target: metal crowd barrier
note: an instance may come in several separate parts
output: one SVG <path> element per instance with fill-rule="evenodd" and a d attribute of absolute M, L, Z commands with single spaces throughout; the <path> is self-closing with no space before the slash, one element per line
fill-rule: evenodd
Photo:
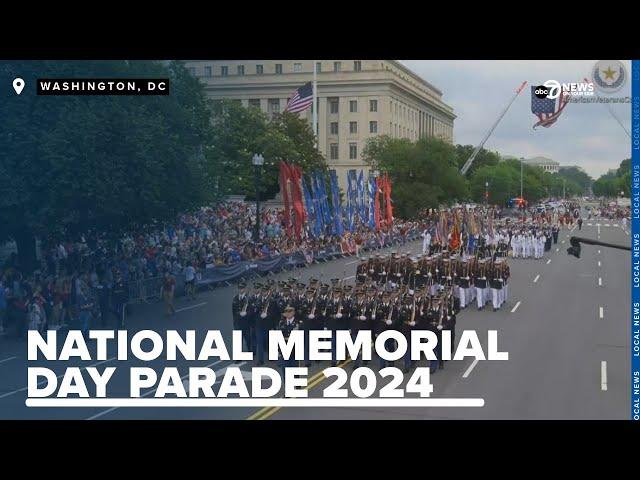
<path fill-rule="evenodd" d="M 334 245 L 330 247 L 312 252 L 312 262 L 308 261 L 303 252 L 299 252 L 258 260 L 239 262 L 235 264 L 211 268 L 199 273 L 196 278 L 196 289 L 214 288 L 221 284 L 229 285 L 236 280 L 254 278 L 263 274 L 272 274 L 304 267 L 311 263 L 325 262 L 354 255 L 350 253 L 342 253 L 341 245 Z M 160 292 L 164 279 L 159 276 L 144 279 L 129 281 L 129 303 L 150 303 L 161 299 Z M 387 248 L 416 240 L 420 237 L 420 232 L 412 230 L 406 234 L 404 240 L 402 235 L 396 234 L 386 236 L 382 245 L 379 239 L 372 239 L 360 246 L 359 251 L 365 252 Z M 174 276 L 176 280 L 175 295 L 176 297 L 185 295 L 185 277 L 182 273 Z"/>

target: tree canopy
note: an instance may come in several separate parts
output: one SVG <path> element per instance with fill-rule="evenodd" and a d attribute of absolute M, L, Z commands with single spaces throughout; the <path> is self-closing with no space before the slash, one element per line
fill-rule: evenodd
<path fill-rule="evenodd" d="M 614 198 L 620 196 L 621 192 L 627 197 L 630 195 L 631 181 L 631 164 L 630 159 L 625 159 L 620 164 L 618 168 L 615 172 L 608 172 L 596 180 L 593 184 L 593 191 L 594 195 L 610 198 Z"/>

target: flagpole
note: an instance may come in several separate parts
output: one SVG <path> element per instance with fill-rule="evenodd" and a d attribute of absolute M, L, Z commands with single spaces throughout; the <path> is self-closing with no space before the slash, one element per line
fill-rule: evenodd
<path fill-rule="evenodd" d="M 316 150 L 318 147 L 318 115 L 317 108 L 318 110 L 317 97 L 317 62 L 315 59 L 313 62 L 313 97 L 312 114 L 313 130 L 315 138 L 315 144 Z"/>
<path fill-rule="evenodd" d="M 621 121 L 615 114 L 611 108 L 609 103 L 605 102 L 603 102 L 605 106 L 611 115 L 625 132 L 630 139 L 631 137 L 630 133 Z M 586 78 L 584 78 L 584 81 L 588 83 L 592 83 Z M 599 101 L 602 97 L 598 95 L 595 96 Z"/>

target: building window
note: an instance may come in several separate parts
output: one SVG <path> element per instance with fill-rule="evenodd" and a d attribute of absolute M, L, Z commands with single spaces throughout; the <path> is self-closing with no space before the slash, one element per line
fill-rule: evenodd
<path fill-rule="evenodd" d="M 221 76 L 227 76 L 228 74 L 228 66 L 221 66 Z"/>
<path fill-rule="evenodd" d="M 244 65 L 238 65 L 237 68 L 237 74 L 241 76 L 243 76 L 245 73 Z"/>
<path fill-rule="evenodd" d="M 254 107 L 260 109 L 260 99 L 249 99 L 249 103 L 248 101 L 249 107 Z"/>
<path fill-rule="evenodd" d="M 322 63 L 320 62 L 316 62 L 316 72 L 319 73 L 322 71 Z"/>
<path fill-rule="evenodd" d="M 356 71 L 358 72 L 362 70 L 361 61 L 354 61 L 354 71 Z"/>
<path fill-rule="evenodd" d="M 375 134 L 376 134 L 378 130 L 377 125 L 377 121 L 370 121 L 369 123 L 370 129 L 370 133 Z"/>
<path fill-rule="evenodd" d="M 338 114 L 339 112 L 339 104 L 338 99 L 334 99 L 336 98 L 332 99 L 329 99 L 330 111 L 331 114 Z"/>
<path fill-rule="evenodd" d="M 302 71 L 302 64 L 300 63 L 294 63 L 294 72 L 296 72 L 297 73 Z"/>
<path fill-rule="evenodd" d="M 352 160 L 357 159 L 357 144 L 355 143 L 350 143 L 349 146 L 349 159 L 351 159 Z"/>
<path fill-rule="evenodd" d="M 357 100 L 352 100 L 349 102 L 350 108 L 350 112 L 353 113 L 357 113 Z"/>
<path fill-rule="evenodd" d="M 333 143 L 331 144 L 330 145 L 330 159 L 333 160 L 338 160 L 338 145 L 337 143 Z"/>
<path fill-rule="evenodd" d="M 358 126 L 357 122 L 353 121 L 349 123 L 349 129 L 351 134 L 356 134 L 358 133 L 358 129 L 357 126 Z"/>
<path fill-rule="evenodd" d="M 212 75 L 212 67 L 210 66 L 206 66 L 204 67 L 205 77 L 211 77 Z"/>
<path fill-rule="evenodd" d="M 341 62 L 339 61 L 335 61 L 334 64 L 334 72 L 340 72 L 341 70 Z"/>
<path fill-rule="evenodd" d="M 280 111 L 280 99 L 269 99 L 268 102 L 268 113 L 279 113 Z"/>
<path fill-rule="evenodd" d="M 330 125 L 330 134 L 333 135 L 338 135 L 338 122 L 331 122 Z"/>
<path fill-rule="evenodd" d="M 282 74 L 282 64 L 275 64 L 275 73 L 278 74 Z"/>
<path fill-rule="evenodd" d="M 369 102 L 370 108 L 370 112 L 377 112 L 377 108 L 378 104 L 377 100 L 370 100 Z"/>
<path fill-rule="evenodd" d="M 191 75 L 194 76 L 196 75 L 196 71 L 195 67 L 189 67 L 188 70 Z"/>
<path fill-rule="evenodd" d="M 257 66 L 256 64 L 256 74 L 261 75 L 264 73 L 264 66 L 262 64 L 258 64 Z"/>

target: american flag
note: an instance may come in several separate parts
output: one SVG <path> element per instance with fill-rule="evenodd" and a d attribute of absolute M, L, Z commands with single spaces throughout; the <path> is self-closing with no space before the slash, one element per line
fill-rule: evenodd
<path fill-rule="evenodd" d="M 295 113 L 301 112 L 305 110 L 312 104 L 313 100 L 313 89 L 312 84 L 313 83 L 309 82 L 304 85 L 296 90 L 286 106 L 285 110 L 290 112 Z"/>
<path fill-rule="evenodd" d="M 563 91 L 557 99 L 539 98 L 534 93 L 537 86 L 531 86 L 531 100 L 532 98 L 531 109 L 532 113 L 536 115 L 539 120 L 533 127 L 534 129 L 539 126 L 547 128 L 554 124 L 557 120 L 561 113 L 568 103 L 570 96 Z"/>

